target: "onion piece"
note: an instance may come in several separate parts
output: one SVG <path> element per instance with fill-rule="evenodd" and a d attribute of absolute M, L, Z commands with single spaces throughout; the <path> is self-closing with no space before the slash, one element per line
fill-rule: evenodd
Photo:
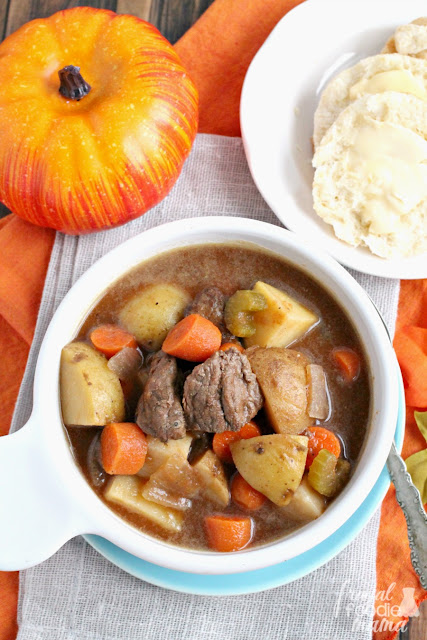
<path fill-rule="evenodd" d="M 108 477 L 101 464 L 101 455 L 100 438 L 102 430 L 97 429 L 96 433 L 93 438 L 87 450 L 87 471 L 92 482 L 95 487 L 102 487 Z"/>
<path fill-rule="evenodd" d="M 143 357 L 137 349 L 129 347 L 125 347 L 108 360 L 108 368 L 112 371 L 120 378 L 118 379 L 125 381 L 132 380 L 141 366 L 143 361 Z"/>
<path fill-rule="evenodd" d="M 325 420 L 328 418 L 330 411 L 329 394 L 328 394 L 326 378 L 324 370 L 322 366 L 315 364 L 311 364 L 306 367 L 308 387 L 308 415 L 312 418 L 321 420 Z"/>
<path fill-rule="evenodd" d="M 197 474 L 184 457 L 178 453 L 172 456 L 152 474 L 143 489 L 142 494 L 144 498 L 161 505 L 181 510 L 189 509 L 192 505 L 192 498 L 196 496 L 200 488 L 200 481 Z"/>

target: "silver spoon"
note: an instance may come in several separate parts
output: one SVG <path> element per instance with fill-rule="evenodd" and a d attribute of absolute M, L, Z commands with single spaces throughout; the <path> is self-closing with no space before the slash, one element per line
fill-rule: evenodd
<path fill-rule="evenodd" d="M 410 475 L 402 458 L 398 453 L 394 442 L 393 442 L 387 461 L 388 470 L 396 491 L 396 499 L 406 518 L 409 543 L 411 551 L 411 560 L 413 568 L 418 575 L 423 588 L 427 590 L 427 515 L 423 507 L 420 494 L 418 490 L 413 483 Z"/>
<path fill-rule="evenodd" d="M 396 499 L 405 516 L 407 527 L 409 545 L 411 550 L 410 556 L 412 565 L 420 580 L 421 586 L 427 590 L 427 516 L 422 503 L 420 493 L 413 483 L 404 461 L 397 451 L 394 441 L 387 459 L 387 466 L 391 480 L 395 487 L 396 493 Z M 383 319 L 381 314 L 372 299 L 370 300 L 377 311 L 383 323 L 391 342 L 392 340 L 388 328 Z"/>

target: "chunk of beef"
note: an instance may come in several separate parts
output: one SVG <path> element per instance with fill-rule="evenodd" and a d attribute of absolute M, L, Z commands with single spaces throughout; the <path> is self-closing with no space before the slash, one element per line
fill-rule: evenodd
<path fill-rule="evenodd" d="M 192 465 L 198 461 L 207 450 L 211 448 L 212 440 L 212 436 L 205 432 L 194 434 L 194 435 L 187 458 L 188 462 Z"/>
<path fill-rule="evenodd" d="M 185 419 L 178 391 L 178 372 L 175 358 L 161 351 L 151 359 L 148 375 L 143 391 L 139 400 L 136 415 L 136 422 L 144 433 L 152 435 L 165 442 L 169 439 L 179 439 L 185 436 L 186 432 Z"/>
<path fill-rule="evenodd" d="M 189 428 L 200 431 L 209 432 L 237 431 L 257 414 L 261 407 L 263 401 L 260 389 L 247 357 L 236 349 L 232 348 L 226 351 L 218 351 L 203 363 L 195 367 L 193 371 L 187 378 L 184 385 L 183 405 Z"/>
<path fill-rule="evenodd" d="M 208 319 L 219 328 L 224 324 L 223 313 L 226 300 L 226 297 L 220 289 L 216 287 L 208 287 L 198 293 L 191 304 L 186 309 L 185 316 L 196 313 Z"/>
<path fill-rule="evenodd" d="M 224 320 L 224 309 L 227 298 L 223 292 L 218 288 L 213 286 L 204 289 L 198 293 L 191 304 L 186 308 L 185 316 L 196 313 L 208 319 L 219 328 L 222 334 L 222 342 L 239 342 L 237 338 L 227 330 Z"/>

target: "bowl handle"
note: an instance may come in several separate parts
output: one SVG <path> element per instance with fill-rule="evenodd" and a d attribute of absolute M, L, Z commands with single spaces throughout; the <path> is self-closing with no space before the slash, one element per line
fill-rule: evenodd
<path fill-rule="evenodd" d="M 36 427 L 36 419 L 32 416 L 25 426 L 13 434 L 0 437 L 0 523 L 0 570 L 9 571 L 24 569 L 39 563 L 51 556 L 68 540 L 78 534 L 84 532 L 84 527 L 76 519 L 76 511 L 72 508 L 61 478 L 57 477 L 54 467 L 44 453 L 39 441 L 42 435 Z"/>

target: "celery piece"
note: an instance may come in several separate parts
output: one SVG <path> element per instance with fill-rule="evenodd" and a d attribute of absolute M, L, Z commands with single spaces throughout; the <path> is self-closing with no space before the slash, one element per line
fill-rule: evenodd
<path fill-rule="evenodd" d="M 331 498 L 335 494 L 336 478 L 336 472 L 337 460 L 336 456 L 326 449 L 321 449 L 311 464 L 308 475 L 308 481 L 313 488 L 321 494 Z"/>
<path fill-rule="evenodd" d="M 336 456 L 326 449 L 321 449 L 311 464 L 308 475 L 308 480 L 312 487 L 321 494 L 327 497 L 332 497 L 341 491 L 347 482 L 351 471 L 351 466 L 349 462 L 341 458 L 337 459 Z"/>
<path fill-rule="evenodd" d="M 238 290 L 229 298 L 225 306 L 224 317 L 227 329 L 234 335 L 238 337 L 248 337 L 254 334 L 256 330 L 253 315 L 255 312 L 264 310 L 267 306 L 265 298 L 262 294 L 249 290 Z"/>

